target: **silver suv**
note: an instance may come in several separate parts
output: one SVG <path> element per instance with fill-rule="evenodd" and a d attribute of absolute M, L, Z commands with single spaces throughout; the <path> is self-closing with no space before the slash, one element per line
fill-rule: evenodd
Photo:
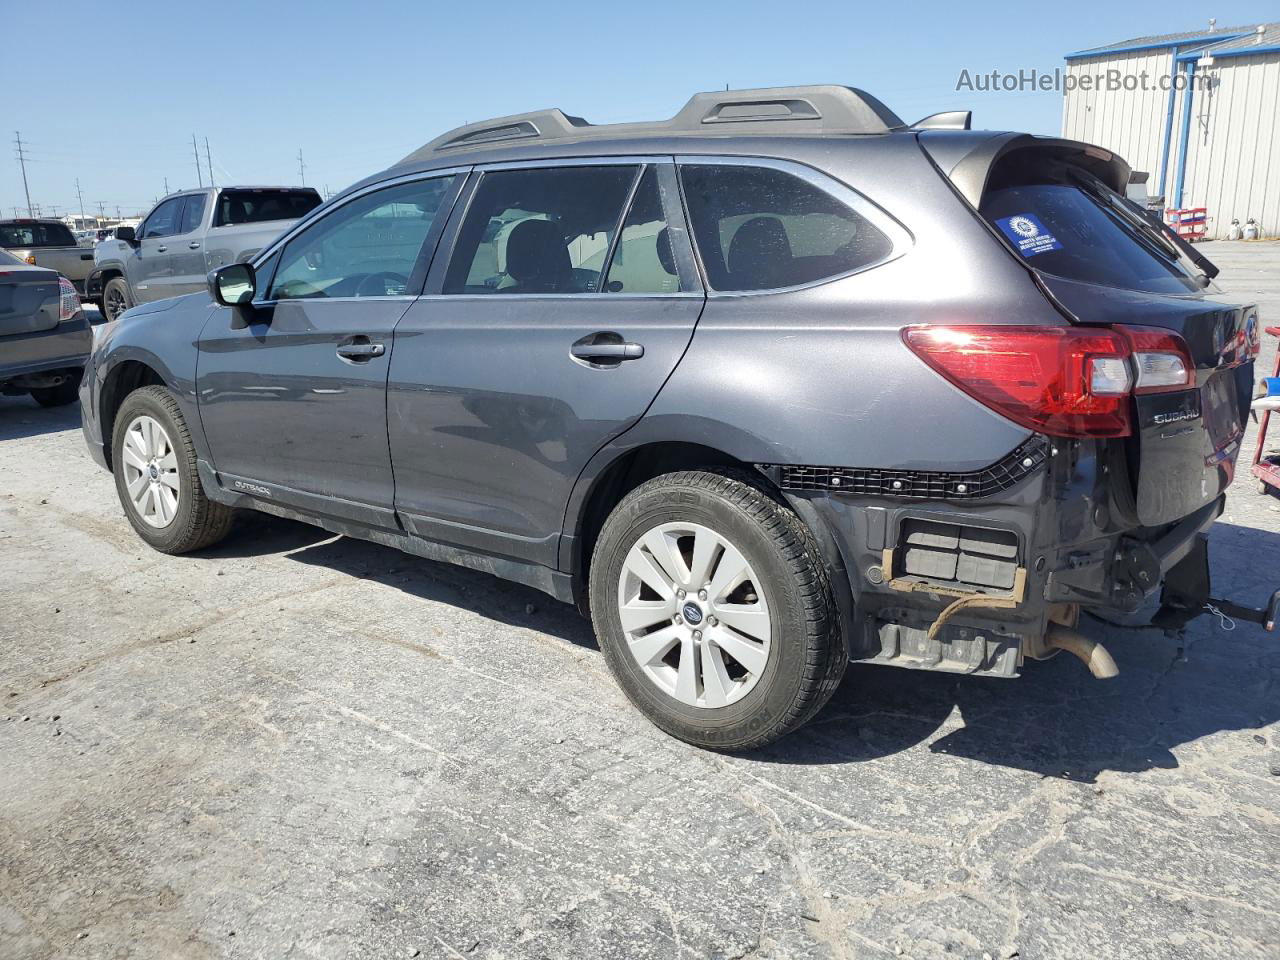
<path fill-rule="evenodd" d="M 131 309 L 99 339 L 82 387 L 84 430 L 93 455 L 113 472 L 125 513 L 143 540 L 170 554 L 202 548 L 227 534 L 235 508 L 267 511 L 531 585 L 590 614 L 608 665 L 632 701 L 661 728 L 692 743 L 725 750 L 757 747 L 797 727 L 824 705 L 850 661 L 1005 677 L 1065 648 L 1104 678 L 1116 670 L 1108 653 L 1074 628 L 1080 610 L 1134 611 L 1163 584 L 1162 622 L 1174 625 L 1198 614 L 1209 597 L 1205 532 L 1221 511 L 1240 443 L 1259 337 L 1255 306 L 1220 296 L 1207 261 L 1122 196 L 1130 170 L 1118 156 L 1080 142 L 968 130 L 967 116 L 943 115 L 908 126 L 863 91 L 832 86 L 698 94 L 670 121 L 597 127 L 553 109 L 454 129 L 315 210 L 247 263 L 213 271 L 208 292 Z"/>

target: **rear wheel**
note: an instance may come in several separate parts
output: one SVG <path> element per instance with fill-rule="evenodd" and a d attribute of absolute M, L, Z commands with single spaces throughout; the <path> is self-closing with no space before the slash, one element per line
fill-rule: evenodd
<path fill-rule="evenodd" d="M 742 751 L 769 743 L 808 721 L 832 695 L 848 662 L 839 634 L 824 568 L 814 540 L 800 520 L 743 473 L 697 471 L 665 475 L 639 487 L 622 500 L 604 526 L 593 556 L 590 591 L 593 622 L 610 670 L 634 704 L 661 729 L 696 746 Z"/>
<path fill-rule="evenodd" d="M 31 389 L 30 393 L 34 400 L 44 407 L 53 407 L 64 406 L 75 402 L 78 398 L 79 377 L 68 376 L 66 380 L 56 386 Z"/>
<path fill-rule="evenodd" d="M 174 396 L 162 386 L 146 386 L 128 395 L 116 415 L 112 444 L 112 456 L 117 492 L 129 520 L 140 537 L 160 552 L 179 554 L 206 547 L 224 538 L 232 525 L 233 510 L 208 499 L 203 490 L 196 467 L 196 454 L 185 422 Z"/>
<path fill-rule="evenodd" d="M 127 284 L 122 277 L 115 277 L 108 281 L 104 288 L 101 311 L 106 321 L 110 322 L 115 320 L 132 305 Z"/>

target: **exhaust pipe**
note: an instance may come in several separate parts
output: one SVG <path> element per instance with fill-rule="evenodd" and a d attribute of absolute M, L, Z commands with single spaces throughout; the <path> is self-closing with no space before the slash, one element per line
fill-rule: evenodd
<path fill-rule="evenodd" d="M 1104 646 L 1063 625 L 1054 623 L 1050 625 L 1045 637 L 1045 648 L 1065 650 L 1079 658 L 1088 668 L 1094 677 L 1100 679 L 1115 678 L 1119 673 L 1118 667 L 1111 655 Z"/>

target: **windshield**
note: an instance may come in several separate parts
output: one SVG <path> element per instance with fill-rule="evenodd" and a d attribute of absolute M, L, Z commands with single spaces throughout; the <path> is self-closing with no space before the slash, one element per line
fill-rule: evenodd
<path fill-rule="evenodd" d="M 319 196 L 313 189 L 301 190 L 226 190 L 219 196 L 217 214 L 214 226 L 234 225 L 270 221 L 299 219 L 322 203 Z"/>
<path fill-rule="evenodd" d="M 55 247 L 76 246 L 77 242 L 67 225 L 60 223 L 28 222 L 0 223 L 0 247 L 13 248 Z"/>
<path fill-rule="evenodd" d="M 1059 181 L 1002 186 L 988 191 L 981 204 L 981 213 L 1008 239 L 1020 256 L 1034 268 L 1066 279 L 1156 293 L 1182 294 L 1203 289 L 1199 273 L 1165 235 L 1106 187 L 1092 178 L 1069 176 Z"/>

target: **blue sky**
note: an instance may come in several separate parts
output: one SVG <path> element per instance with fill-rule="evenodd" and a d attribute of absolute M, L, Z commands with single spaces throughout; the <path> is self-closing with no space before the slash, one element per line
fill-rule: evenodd
<path fill-rule="evenodd" d="M 1054 70 L 1067 52 L 1141 35 L 1199 29 L 1214 15 L 1220 26 L 1280 19 L 1273 2 L 989 3 L 722 2 L 562 4 L 492 0 L 477 2 L 208 2 L 5 0 L 0 18 L 0 53 L 6 66 L 0 113 L 5 149 L 0 166 L 0 211 L 26 205 L 12 141 L 18 129 L 29 150 L 31 200 L 64 213 L 78 208 L 74 179 L 79 176 L 86 207 L 137 213 L 165 190 L 196 185 L 190 136 L 209 139 L 217 182 L 298 183 L 298 150 L 306 160 L 306 183 L 336 190 L 394 162 L 451 125 L 554 105 L 598 123 L 670 117 L 695 91 L 812 82 L 841 82 L 872 91 L 909 122 L 936 110 L 972 108 L 976 127 L 1058 133 L 1062 98 L 1056 93 L 956 92 L 959 72 Z"/>

